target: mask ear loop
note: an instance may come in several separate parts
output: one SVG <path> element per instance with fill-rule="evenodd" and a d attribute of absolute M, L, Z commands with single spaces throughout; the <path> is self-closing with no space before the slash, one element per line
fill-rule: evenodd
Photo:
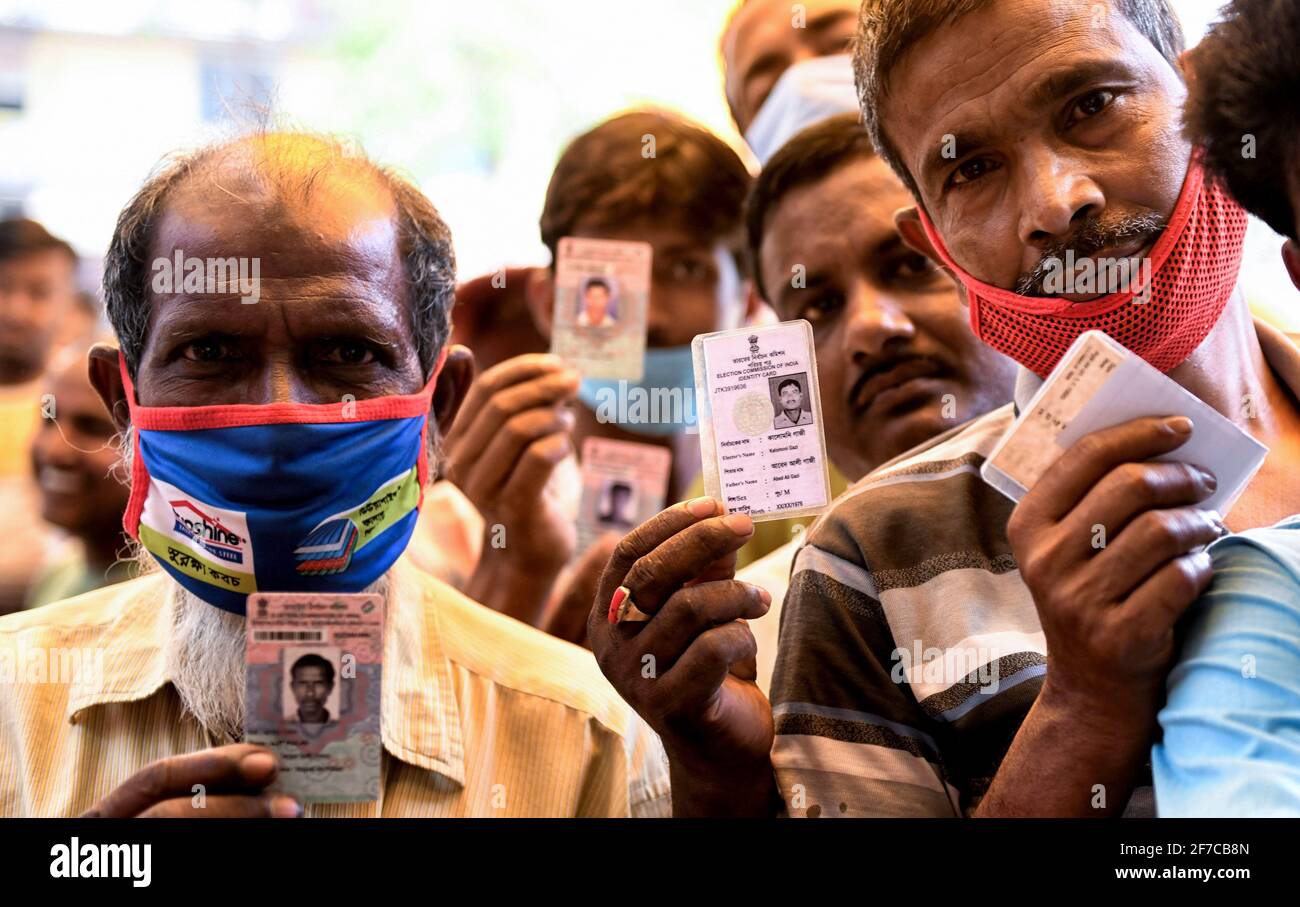
<path fill-rule="evenodd" d="M 57 417 L 51 416 L 44 419 L 54 424 L 65 444 L 72 449 L 84 454 L 91 455 L 98 453 L 107 449 L 115 449 L 114 440 L 107 441 L 99 447 L 94 449 L 83 449 L 72 443 L 67 437 Z"/>

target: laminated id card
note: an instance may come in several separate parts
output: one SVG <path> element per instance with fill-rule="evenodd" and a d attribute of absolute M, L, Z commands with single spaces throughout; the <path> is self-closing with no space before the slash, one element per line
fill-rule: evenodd
<path fill-rule="evenodd" d="M 564 237 L 557 247 L 551 352 L 571 363 L 585 378 L 638 381 L 643 377 L 653 247 L 648 243 Z"/>
<path fill-rule="evenodd" d="M 381 764 L 381 682 L 383 654 L 383 598 L 373 594 L 253 593 L 248 598 L 246 622 L 246 704 L 245 741 L 271 748 L 279 762 L 279 773 L 269 790 L 294 796 L 302 803 L 361 802 L 379 799 Z"/>
<path fill-rule="evenodd" d="M 1104 333 L 1092 330 L 1079 336 L 987 459 L 980 472 L 985 481 L 1018 502 L 1056 460 L 1082 436 L 1138 418 L 1185 416 L 1194 423 L 1192 437 L 1181 447 L 1155 459 L 1163 461 L 1185 462 L 1210 471 L 1217 479 L 1217 492 L 1197 506 L 1226 515 L 1264 461 L 1269 449 L 1200 399 Z"/>
<path fill-rule="evenodd" d="M 581 463 L 582 493 L 577 520 L 579 557 L 603 534 L 609 532 L 624 535 L 662 510 L 665 506 L 672 454 L 663 446 L 594 437 L 589 437 L 583 442 Z"/>
<path fill-rule="evenodd" d="M 801 320 L 760 327 L 751 327 L 696 336 L 692 345 L 705 493 L 723 501 L 728 511 L 747 513 L 756 521 L 805 516 L 823 512 L 831 498 L 812 330 L 808 322 Z"/>

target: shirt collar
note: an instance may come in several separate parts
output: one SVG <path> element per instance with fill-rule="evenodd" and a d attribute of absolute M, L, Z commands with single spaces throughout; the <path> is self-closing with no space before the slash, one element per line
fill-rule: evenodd
<path fill-rule="evenodd" d="M 465 782 L 465 762 L 461 720 L 450 663 L 445 652 L 438 623 L 437 584 L 425 579 L 402 559 L 394 566 L 385 627 L 383 687 L 381 709 L 382 743 L 390 755 L 410 764 L 438 773 L 462 787 Z M 141 579 L 117 585 L 107 592 L 105 628 L 96 635 L 96 646 L 104 652 L 102 672 L 93 681 L 73 686 L 68 696 L 67 719 L 75 724 L 84 710 L 100 705 L 141 701 L 171 682 L 166 663 L 166 647 L 171 628 L 170 579 L 160 572 Z"/>

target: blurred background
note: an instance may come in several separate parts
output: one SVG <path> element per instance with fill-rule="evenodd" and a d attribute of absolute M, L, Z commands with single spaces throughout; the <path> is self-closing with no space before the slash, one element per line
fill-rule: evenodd
<path fill-rule="evenodd" d="M 28 215 L 71 242 L 82 257 L 83 289 L 97 289 L 99 263 L 119 210 L 164 154 L 240 130 L 269 114 L 274 122 L 354 137 L 374 158 L 403 170 L 435 201 L 454 231 L 462 279 L 503 267 L 547 263 L 536 224 L 552 166 L 568 139 L 614 112 L 648 103 L 693 117 L 742 150 L 724 101 L 718 37 L 735 0 L 484 0 L 478 3 L 402 0 L 65 0 L 59 3 L 0 0 L 0 216 Z M 1300 321 L 1285 304 L 1294 292 L 1277 257 L 1281 239 L 1256 222 L 1248 242 L 1248 292 L 1257 308 L 1284 303 L 1267 314 L 1288 330 L 1300 330 Z M 1198 41 L 1216 12 L 1217 0 L 1175 0 L 1191 43 Z"/>

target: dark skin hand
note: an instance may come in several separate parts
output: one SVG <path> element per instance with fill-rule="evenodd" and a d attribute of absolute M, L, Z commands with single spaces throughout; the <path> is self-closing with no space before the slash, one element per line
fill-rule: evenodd
<path fill-rule="evenodd" d="M 573 413 L 566 406 L 576 395 L 581 375 L 558 358 L 544 354 L 530 354 L 512 358 L 485 371 L 470 387 L 462 413 L 447 436 L 445 474 L 475 506 L 486 522 L 480 560 L 464 591 L 478 602 L 537 626 L 558 576 L 577 546 L 574 523 L 544 491 L 556 466 L 572 452 Z M 504 528 L 504 547 L 494 545 L 501 532 L 496 527 Z"/>
<path fill-rule="evenodd" d="M 1197 550 L 1224 532 L 1219 515 L 1194 506 L 1214 492 L 1214 478 L 1185 463 L 1145 461 L 1178 449 L 1192 436 L 1190 419 L 1139 419 L 1083 437 L 1060 458 L 1019 503 L 1006 528 L 1022 577 L 1032 593 L 1045 634 L 1049 658 L 1045 684 L 979 807 L 977 815 L 1105 815 L 1123 810 L 1152 739 L 1167 672 L 1174 654 L 1174 624 L 1211 581 L 1210 556 Z M 1105 808 L 1094 807 L 1098 784 L 1105 789 Z M 1104 527 L 1105 548 L 1094 548 L 1099 526 Z M 1035 777 L 1051 783 L 1024 784 Z"/>
<path fill-rule="evenodd" d="M 670 507 L 628 534 L 618 545 L 601 578 L 588 623 L 589 638 L 601 670 L 628 703 L 660 735 L 669 758 L 674 816 L 767 816 L 773 812 L 775 789 L 770 759 L 774 730 L 770 703 L 755 683 L 756 642 L 745 621 L 766 614 L 771 599 L 764 589 L 734 580 L 735 553 L 753 534 L 753 521 L 744 514 L 723 515 L 718 501 L 702 498 Z M 652 617 L 648 622 L 608 623 L 608 606 L 619 586 L 628 587 L 637 608 Z"/>
<path fill-rule="evenodd" d="M 83 814 L 82 818 L 296 818 L 303 814 L 300 805 L 291 797 L 268 793 L 264 790 L 277 776 L 278 766 L 272 753 L 265 748 L 248 744 L 234 744 L 185 755 L 166 758 L 153 762 L 137 772 Z"/>

